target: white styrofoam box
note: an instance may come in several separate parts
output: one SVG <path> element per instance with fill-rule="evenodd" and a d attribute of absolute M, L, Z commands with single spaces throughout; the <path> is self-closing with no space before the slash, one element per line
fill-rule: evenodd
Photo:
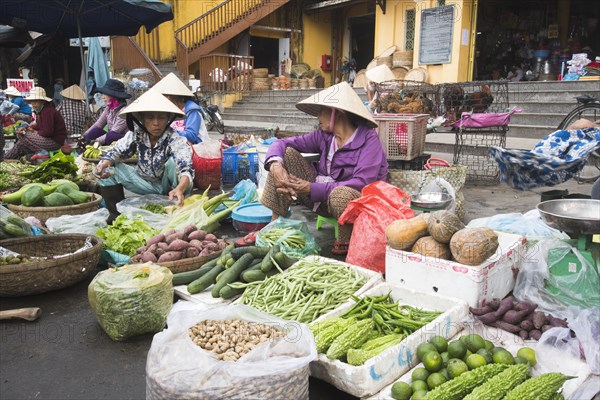
<path fill-rule="evenodd" d="M 368 360 L 361 366 L 353 366 L 337 360 L 331 360 L 324 354 L 319 354 L 318 359 L 310 364 L 311 376 L 329 382 L 341 390 L 355 396 L 360 397 L 374 394 L 395 381 L 417 363 L 416 349 L 419 344 L 433 336 L 440 335 L 449 338 L 455 336 L 462 327 L 461 323 L 467 316 L 469 312 L 467 303 L 458 299 L 445 297 L 435 294 L 427 294 L 388 283 L 382 283 L 363 293 L 360 297 L 368 295 L 373 296 L 391 294 L 392 298 L 400 304 L 413 306 L 429 310 L 443 311 L 443 313 L 430 323 L 409 336 L 399 344 L 389 348 L 380 354 Z M 335 310 L 329 316 L 334 317 L 342 314 L 354 305 L 354 301 L 346 303 Z"/>
<path fill-rule="evenodd" d="M 231 303 L 233 299 L 223 299 L 219 297 L 217 298 L 212 297 L 211 291 L 212 285 L 208 288 L 201 292 L 196 294 L 190 294 L 187 289 L 187 285 L 180 285 L 174 287 L 174 293 L 181 298 L 195 303 L 212 306 L 213 305 L 219 305 Z"/>
<path fill-rule="evenodd" d="M 329 263 L 338 264 L 347 267 L 365 277 L 367 280 L 364 285 L 357 290 L 354 294 L 356 296 L 360 295 L 371 288 L 383 282 L 383 277 L 380 273 L 361 267 L 325 257 L 310 255 L 303 258 L 283 272 L 284 274 L 298 267 L 298 263 L 301 261 L 306 262 L 316 262 L 321 263 L 325 262 Z M 334 313 L 337 310 L 332 310 L 316 319 L 314 322 L 328 318 L 330 314 Z M 239 298 L 233 302 L 237 304 L 241 303 L 241 298 Z"/>
<path fill-rule="evenodd" d="M 523 236 L 501 232 L 497 232 L 499 245 L 495 254 L 478 266 L 469 266 L 452 261 L 429 257 L 406 251 L 396 250 L 386 246 L 386 281 L 428 293 L 436 293 L 446 296 L 459 298 L 465 300 L 471 307 L 478 307 L 484 299 L 503 298 L 514 288 L 516 274 L 526 251 L 525 246 L 526 240 Z"/>
<path fill-rule="evenodd" d="M 589 366 L 583 361 L 569 353 L 562 352 L 557 349 L 550 349 L 545 345 L 543 350 L 538 351 L 538 341 L 524 341 L 519 337 L 503 330 L 485 325 L 476 325 L 464 329 L 455 339 L 467 334 L 475 333 L 481 335 L 484 339 L 489 340 L 496 346 L 503 347 L 515 356 L 520 348 L 525 347 L 533 348 L 536 352 L 537 364 L 530 372 L 533 376 L 548 372 L 560 372 L 578 378 L 567 381 L 563 387 L 563 394 L 567 400 L 574 399 L 591 398 L 595 393 L 590 396 L 581 396 L 581 390 L 586 390 L 585 386 L 598 387 L 600 377 L 590 374 Z M 392 400 L 391 391 L 392 383 L 384 388 L 378 393 L 364 400 Z M 402 376 L 397 380 L 411 384 L 412 382 L 411 376 L 413 370 L 424 365 L 420 363 Z"/>

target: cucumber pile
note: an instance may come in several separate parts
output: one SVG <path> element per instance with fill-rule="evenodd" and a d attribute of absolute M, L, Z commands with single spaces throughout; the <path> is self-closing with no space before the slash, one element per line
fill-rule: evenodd
<path fill-rule="evenodd" d="M 30 225 L 25 221 L 16 215 L 11 213 L 4 217 L 0 218 L 0 240 L 18 237 L 29 236 L 33 235 Z"/>

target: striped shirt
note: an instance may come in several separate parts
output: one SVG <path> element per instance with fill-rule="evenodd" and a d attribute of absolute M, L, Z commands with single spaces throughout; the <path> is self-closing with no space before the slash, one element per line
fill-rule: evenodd
<path fill-rule="evenodd" d="M 83 134 L 86 130 L 86 122 L 87 116 L 86 109 L 86 104 L 84 100 L 74 100 L 63 97 L 62 101 L 56 109 L 60 112 L 64 119 L 68 135 L 78 135 Z"/>

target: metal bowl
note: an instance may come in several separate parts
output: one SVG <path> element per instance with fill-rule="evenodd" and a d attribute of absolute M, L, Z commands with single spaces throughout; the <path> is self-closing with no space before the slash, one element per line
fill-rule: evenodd
<path fill-rule="evenodd" d="M 540 203 L 536 206 L 540 213 L 542 220 L 549 226 L 567 233 L 582 234 L 596 234 L 600 233 L 600 200 L 582 199 L 558 199 L 556 200 L 551 200 Z"/>
<path fill-rule="evenodd" d="M 416 206 L 426 209 L 445 209 L 453 200 L 452 196 L 446 193 L 438 192 L 430 192 L 428 193 L 420 193 L 411 195 L 411 203 Z"/>

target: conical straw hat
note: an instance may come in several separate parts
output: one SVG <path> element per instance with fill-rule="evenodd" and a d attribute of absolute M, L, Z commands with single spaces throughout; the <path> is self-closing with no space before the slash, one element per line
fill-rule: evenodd
<path fill-rule="evenodd" d="M 83 90 L 77 85 L 73 85 L 65 89 L 60 92 L 63 97 L 73 100 L 85 100 L 85 94 Z"/>
<path fill-rule="evenodd" d="M 14 86 L 10 86 L 4 91 L 6 95 L 15 96 L 21 97 L 22 96 L 21 92 L 17 90 Z"/>
<path fill-rule="evenodd" d="M 395 75 L 387 65 L 383 64 L 366 71 L 366 77 L 371 81 L 376 83 L 380 83 L 385 81 L 394 80 L 396 79 Z"/>
<path fill-rule="evenodd" d="M 323 90 L 308 98 L 297 103 L 296 107 L 300 110 L 310 115 L 317 116 L 322 107 L 328 107 L 346 111 L 355 115 L 365 120 L 368 125 L 373 128 L 377 127 L 377 124 L 363 102 L 358 95 L 347 82 L 342 82 Z"/>
<path fill-rule="evenodd" d="M 41 87 L 33 87 L 30 91 L 29 95 L 26 99 L 26 101 L 41 100 L 48 102 L 52 101 L 52 99 L 48 97 L 47 97 L 45 89 Z"/>
<path fill-rule="evenodd" d="M 119 116 L 123 118 L 128 114 L 143 112 L 164 112 L 174 114 L 178 120 L 182 118 L 186 115 L 169 100 L 159 92 L 153 89 L 150 89 L 134 101 L 120 112 Z"/>
<path fill-rule="evenodd" d="M 194 97 L 192 92 L 174 73 L 170 73 L 163 78 L 153 86 L 153 89 L 164 95 L 172 95 L 190 97 Z"/>

